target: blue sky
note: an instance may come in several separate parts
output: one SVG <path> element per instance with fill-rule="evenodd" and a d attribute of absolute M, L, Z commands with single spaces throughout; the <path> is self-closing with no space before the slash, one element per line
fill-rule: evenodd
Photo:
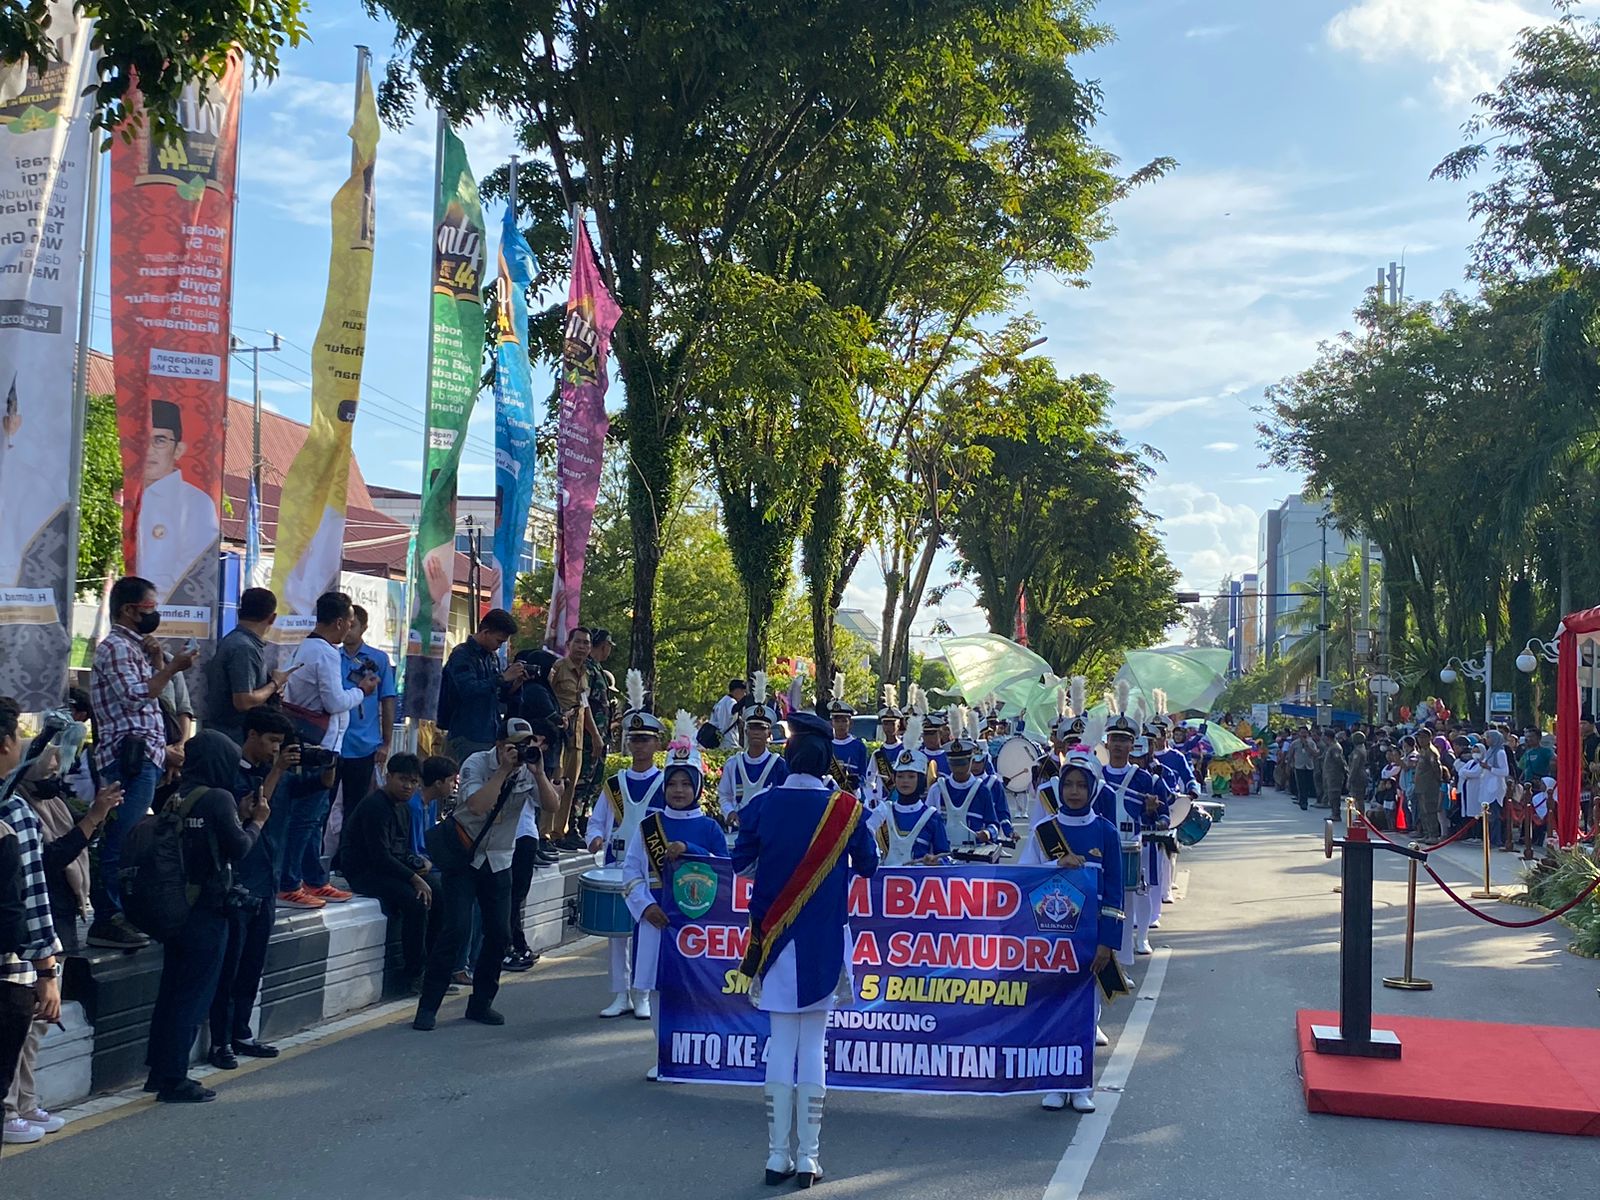
<path fill-rule="evenodd" d="M 1098 138 L 1131 169 L 1160 154 L 1178 158 L 1180 169 L 1116 206 L 1117 237 L 1101 247 L 1087 290 L 1035 279 L 1029 298 L 1061 370 L 1101 372 L 1116 388 L 1115 421 L 1130 441 L 1150 443 L 1165 455 L 1147 498 L 1185 583 L 1201 590 L 1254 565 L 1258 514 L 1300 486 L 1293 476 L 1261 467 L 1252 411 L 1266 385 L 1311 362 L 1318 341 L 1337 334 L 1381 265 L 1403 257 L 1414 297 L 1460 286 L 1472 229 L 1462 186 L 1429 181 L 1431 167 L 1457 144 L 1472 96 L 1497 78 L 1517 29 L 1550 16 L 1543 0 L 1104 0 L 1097 15 L 1116 29 L 1117 41 L 1078 66 L 1106 92 Z M 307 369 L 326 279 L 329 199 L 347 172 L 354 43 L 370 44 L 380 70 L 391 43 L 388 29 L 367 19 L 353 0 L 309 0 L 312 43 L 288 55 L 279 81 L 245 95 L 233 326 L 247 340 L 276 329 L 291 343 L 281 355 L 263 357 L 265 399 L 277 410 L 302 420 L 308 415 Z M 357 456 L 368 481 L 415 489 L 420 472 L 433 123 L 426 115 L 403 134 L 385 130 L 378 152 L 378 237 Z M 463 467 L 463 490 L 486 491 L 492 486 L 492 403 L 479 400 Z M 472 164 L 481 176 L 511 153 L 510 131 L 488 122 L 464 132 Z M 847 600 L 876 615 L 882 603 L 881 574 L 868 556 Z M 956 592 L 942 613 L 961 632 L 983 627 L 968 594 Z M 103 236 L 94 344 L 109 349 Z M 248 396 L 249 368 L 234 363 L 233 395 Z M 500 211 L 487 213 L 492 238 Z"/>

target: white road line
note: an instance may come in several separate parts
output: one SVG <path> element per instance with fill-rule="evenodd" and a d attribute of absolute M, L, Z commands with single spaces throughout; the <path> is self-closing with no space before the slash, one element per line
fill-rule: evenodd
<path fill-rule="evenodd" d="M 1074 1136 L 1059 1162 L 1043 1195 L 1043 1200 L 1079 1200 L 1123 1093 L 1147 1031 L 1165 978 L 1171 950 L 1165 947 L 1155 953 L 1134 1001 L 1134 1008 L 1117 1039 L 1117 1043 L 1097 1085 L 1095 1113 L 1079 1115 Z"/>

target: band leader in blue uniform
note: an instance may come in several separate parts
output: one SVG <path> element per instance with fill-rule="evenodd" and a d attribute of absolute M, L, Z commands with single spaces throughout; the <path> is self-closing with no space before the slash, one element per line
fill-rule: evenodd
<path fill-rule="evenodd" d="M 767 1055 L 765 1093 L 769 1134 L 766 1180 L 770 1185 L 793 1175 L 800 1187 L 810 1187 L 822 1174 L 818 1156 L 825 1087 L 825 1039 L 829 1013 L 837 1000 L 853 1002 L 847 900 L 851 876 L 871 876 L 878 864 L 877 848 L 866 826 L 864 808 L 855 797 L 822 782 L 834 759 L 831 730 L 818 716 L 799 710 L 788 717 L 790 737 L 783 753 L 790 776 L 745 812 L 733 854 L 734 870 L 752 876 L 750 948 L 740 969 L 751 979 L 751 1000 L 771 1017 L 771 1034 Z"/>

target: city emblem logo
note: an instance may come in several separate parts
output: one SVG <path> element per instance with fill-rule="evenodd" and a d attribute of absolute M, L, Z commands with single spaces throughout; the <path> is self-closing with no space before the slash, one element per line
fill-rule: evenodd
<path fill-rule="evenodd" d="M 717 877 L 714 869 L 702 864 L 684 864 L 673 875 L 673 895 L 676 906 L 689 919 L 698 919 L 706 914 L 713 906 L 717 893 Z"/>
<path fill-rule="evenodd" d="M 1035 926 L 1040 932 L 1057 933 L 1071 933 L 1076 930 L 1085 900 L 1084 894 L 1074 886 L 1064 874 L 1055 874 L 1028 893 Z"/>

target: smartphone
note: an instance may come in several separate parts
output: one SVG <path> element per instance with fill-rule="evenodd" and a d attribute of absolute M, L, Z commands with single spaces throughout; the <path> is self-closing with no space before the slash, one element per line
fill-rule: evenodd
<path fill-rule="evenodd" d="M 192 637 L 187 640 L 184 649 L 185 653 L 190 654 L 197 654 L 199 647 L 198 640 Z"/>

